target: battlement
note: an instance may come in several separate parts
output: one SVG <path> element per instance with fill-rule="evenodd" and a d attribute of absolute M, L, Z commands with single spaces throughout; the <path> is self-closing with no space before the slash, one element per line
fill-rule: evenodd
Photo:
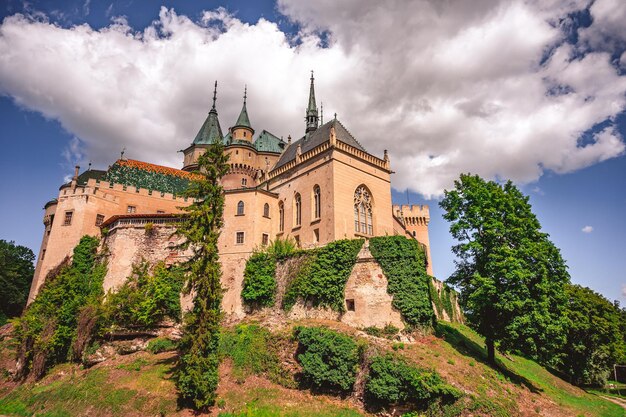
<path fill-rule="evenodd" d="M 430 218 L 428 205 L 393 205 L 393 211 L 394 215 L 399 218 L 408 218 L 415 217 L 424 218 L 428 221 Z"/>
<path fill-rule="evenodd" d="M 187 197 L 159 191 L 142 188 L 138 188 L 134 186 L 116 183 L 112 183 L 91 178 L 87 182 L 84 186 L 79 186 L 75 188 L 65 187 L 61 188 L 60 196 L 83 195 L 95 195 L 101 198 L 113 201 L 116 200 L 115 196 L 107 192 L 110 190 L 143 196 L 148 196 L 159 199 L 186 202 L 190 200 Z"/>

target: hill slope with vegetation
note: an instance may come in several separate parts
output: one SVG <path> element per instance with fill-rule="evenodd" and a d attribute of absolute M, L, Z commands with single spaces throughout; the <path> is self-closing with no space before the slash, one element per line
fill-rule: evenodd
<path fill-rule="evenodd" d="M 568 384 L 530 360 L 515 355 L 497 356 L 501 371 L 487 365 L 483 339 L 464 325 L 439 322 L 434 334 L 418 336 L 411 342 L 375 337 L 335 322 L 308 321 L 290 324 L 272 331 L 254 322 L 222 329 L 220 340 L 220 378 L 216 404 L 208 414 L 223 416 L 357 416 L 385 412 L 397 415 L 410 412 L 411 405 L 372 400 L 372 394 L 393 399 L 393 392 L 409 396 L 429 391 L 434 398 L 420 411 L 426 416 L 553 416 L 624 417 L 626 411 L 618 405 Z M 0 389 L 0 415 L 25 416 L 192 415 L 192 410 L 178 407 L 176 390 L 172 376 L 177 359 L 176 350 L 160 352 L 153 340 L 147 350 L 114 357 L 89 368 L 74 364 L 58 364 L 40 381 L 15 385 L 5 373 Z M 325 350 L 315 345 L 327 332 L 335 345 L 344 347 L 324 354 L 350 358 L 342 372 L 355 378 L 348 383 L 316 366 L 316 354 Z M 13 338 L 5 335 L 1 343 L 0 360 L 3 368 L 10 369 L 17 346 Z M 377 367 L 378 385 L 372 385 L 371 364 L 376 358 L 394 358 L 394 364 L 386 361 L 385 368 Z M 396 381 L 413 381 L 413 387 L 419 386 L 423 391 L 412 391 Z M 426 374 L 438 374 L 437 384 L 424 384 Z M 352 356 L 350 345 L 355 347 L 358 357 Z M 324 383 L 333 380 L 339 384 L 333 387 Z M 173 344 L 167 344 L 164 349 L 172 349 Z M 304 337 L 301 329 L 309 329 Z"/>

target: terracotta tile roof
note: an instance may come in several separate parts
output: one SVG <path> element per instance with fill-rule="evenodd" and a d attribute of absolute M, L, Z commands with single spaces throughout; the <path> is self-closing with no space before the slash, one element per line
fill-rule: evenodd
<path fill-rule="evenodd" d="M 133 168 L 139 169 L 150 172 L 167 175 L 174 176 L 190 180 L 203 178 L 200 175 L 185 171 L 173 168 L 141 161 L 130 159 L 120 159 L 115 162 L 121 166 L 125 166 Z"/>

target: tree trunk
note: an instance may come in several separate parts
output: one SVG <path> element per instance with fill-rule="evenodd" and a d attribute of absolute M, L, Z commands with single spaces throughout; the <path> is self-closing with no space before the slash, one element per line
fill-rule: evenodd
<path fill-rule="evenodd" d="M 493 339 L 489 338 L 486 339 L 487 355 L 487 361 L 492 365 L 496 365 L 495 356 L 495 348 Z"/>

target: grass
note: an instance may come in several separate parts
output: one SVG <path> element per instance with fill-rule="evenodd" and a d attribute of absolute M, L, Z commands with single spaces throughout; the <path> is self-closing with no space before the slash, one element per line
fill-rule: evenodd
<path fill-rule="evenodd" d="M 500 367 L 499 372 L 503 380 L 509 380 L 516 384 L 525 386 L 533 392 L 545 395 L 558 405 L 572 409 L 578 415 L 601 417 L 626 417 L 626 410 L 619 406 L 568 384 L 536 363 L 523 357 L 511 354 L 506 356 L 498 354 L 496 359 Z M 445 340 L 461 352 L 470 355 L 478 361 L 485 363 L 486 358 L 486 352 L 483 338 L 467 327 L 461 324 L 439 322 L 437 330 L 439 334 L 445 337 Z"/>

